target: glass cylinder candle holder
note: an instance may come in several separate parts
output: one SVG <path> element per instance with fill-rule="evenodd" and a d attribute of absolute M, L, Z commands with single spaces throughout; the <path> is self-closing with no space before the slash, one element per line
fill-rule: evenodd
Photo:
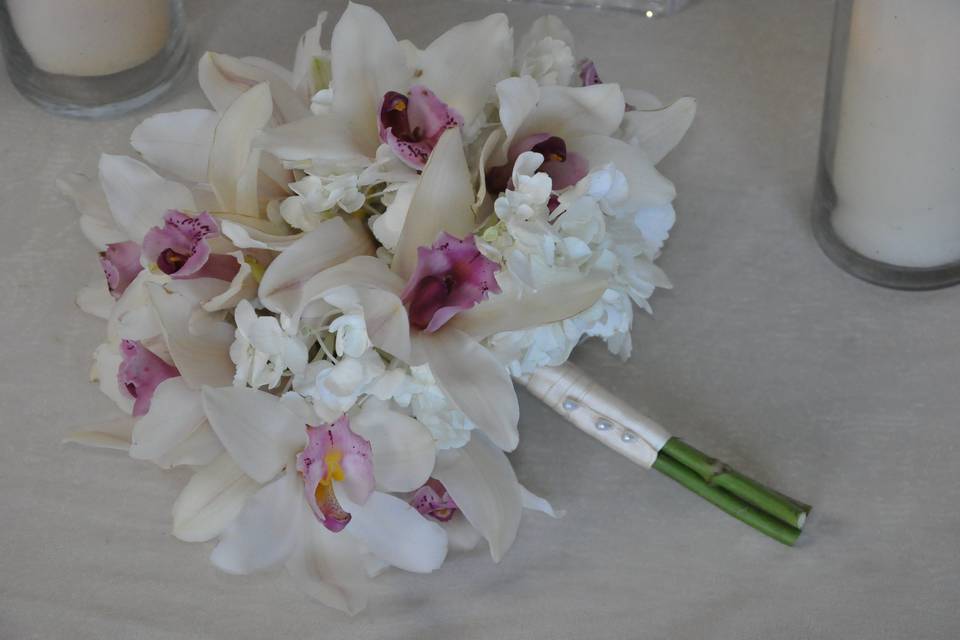
<path fill-rule="evenodd" d="M 569 6 L 579 6 L 604 10 L 608 9 L 637 12 L 649 18 L 664 17 L 676 13 L 688 5 L 692 0 L 531 0 L 539 4 L 551 4 Z"/>
<path fill-rule="evenodd" d="M 25 97 L 55 114 L 90 119 L 116 116 L 144 105 L 168 89 L 186 66 L 187 46 L 184 16 L 181 0 L 0 0 L 0 32 L 6 64 L 12 83 Z"/>
<path fill-rule="evenodd" d="M 813 205 L 813 228 L 816 239 L 829 258 L 846 271 L 871 283 L 899 289 L 935 289 L 960 283 L 960 73 L 960 0 L 838 0 L 828 75 L 817 179 Z"/>

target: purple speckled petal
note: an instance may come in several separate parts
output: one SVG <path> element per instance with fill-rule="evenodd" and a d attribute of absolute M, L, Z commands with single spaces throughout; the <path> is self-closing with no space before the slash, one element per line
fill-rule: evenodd
<path fill-rule="evenodd" d="M 500 293 L 500 289 L 494 275 L 499 269 L 499 265 L 481 254 L 477 248 L 474 235 L 469 235 L 461 240 L 443 231 L 431 247 L 418 247 L 418 264 L 400 295 L 407 309 L 411 326 L 429 333 L 435 332 L 459 312 L 470 308 L 486 298 L 488 292 Z"/>
<path fill-rule="evenodd" d="M 392 91 L 386 93 L 381 104 L 378 128 L 381 141 L 386 143 L 403 162 L 414 169 L 422 169 L 443 132 L 449 128 L 463 126 L 464 122 L 462 116 L 454 109 L 450 107 L 424 86 L 416 85 L 411 87 L 409 96 Z"/>
<path fill-rule="evenodd" d="M 421 514 L 441 522 L 447 522 L 452 519 L 458 509 L 457 504 L 449 494 L 443 484 L 438 480 L 431 478 L 413 494 L 410 504 Z"/>
<path fill-rule="evenodd" d="M 155 263 L 160 270 L 176 279 L 183 279 L 191 277 L 203 277 L 199 273 L 206 264 L 210 256 L 210 248 L 206 240 L 220 236 L 219 227 L 215 219 L 205 211 L 194 217 L 180 211 L 170 210 L 164 215 L 164 226 L 152 228 L 145 236 L 143 242 L 143 254 L 148 261 Z"/>
<path fill-rule="evenodd" d="M 579 76 L 583 87 L 584 86 L 591 86 L 603 83 L 599 76 L 595 63 L 589 59 L 584 59 L 579 62 Z"/>
<path fill-rule="evenodd" d="M 145 347 L 140 341 L 122 340 L 120 347 L 122 360 L 119 366 L 117 376 L 120 391 L 134 399 L 133 416 L 138 417 L 145 415 L 149 410 L 153 395 L 157 387 L 167 379 L 181 375 L 177 368 L 169 364 Z"/>
<path fill-rule="evenodd" d="M 308 444 L 297 457 L 297 469 L 303 476 L 306 499 L 318 520 L 330 531 L 339 532 L 350 522 L 351 515 L 343 510 L 335 495 L 334 482 L 339 483 L 349 499 L 359 504 L 365 503 L 374 490 L 372 451 L 370 443 L 350 430 L 348 417 L 343 415 L 333 423 L 315 427 L 307 425 Z"/>
<path fill-rule="evenodd" d="M 129 285 L 143 268 L 140 260 L 141 250 L 139 245 L 132 241 L 108 244 L 106 250 L 100 254 L 100 262 L 105 275 L 110 293 L 115 299 L 119 299 Z"/>

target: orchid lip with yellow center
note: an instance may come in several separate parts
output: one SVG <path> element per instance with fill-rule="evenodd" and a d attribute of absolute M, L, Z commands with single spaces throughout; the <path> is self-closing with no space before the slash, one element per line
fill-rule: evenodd
<path fill-rule="evenodd" d="M 446 129 L 463 126 L 465 120 L 456 110 L 446 104 L 427 88 L 421 85 L 411 86 L 408 94 L 392 91 L 386 92 L 381 103 L 378 126 L 380 140 L 390 146 L 399 159 L 413 169 L 419 170 L 424 167 L 431 152 Z"/>
<path fill-rule="evenodd" d="M 401 298 L 407 310 L 410 323 L 413 328 L 429 333 L 435 332 L 460 312 L 471 308 L 486 298 L 489 292 L 500 293 L 500 288 L 495 278 L 499 265 L 481 254 L 476 245 L 475 236 L 469 235 L 462 240 L 443 232 L 432 246 L 418 248 L 418 260 L 416 268 L 401 294 Z"/>
<path fill-rule="evenodd" d="M 352 502 L 363 504 L 369 497 L 374 487 L 371 444 L 351 431 L 348 417 L 344 415 L 332 423 L 319 426 L 305 426 L 309 444 L 297 455 L 296 467 L 303 478 L 306 498 L 317 520 L 332 532 L 342 531 L 349 523 L 352 516 L 343 509 L 336 495 L 336 490 L 343 490 Z"/>
<path fill-rule="evenodd" d="M 202 212 L 194 217 L 180 211 L 170 210 L 164 216 L 164 224 L 148 231 L 143 240 L 143 256 L 156 266 L 159 271 L 175 279 L 212 278 L 228 281 L 232 280 L 241 267 L 235 258 L 228 255 L 212 253 L 207 241 L 220 236 L 219 224 L 208 212 Z"/>

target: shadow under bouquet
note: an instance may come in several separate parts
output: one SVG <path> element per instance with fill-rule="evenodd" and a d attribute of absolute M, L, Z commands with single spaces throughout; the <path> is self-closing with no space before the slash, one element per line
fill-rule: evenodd
<path fill-rule="evenodd" d="M 292 70 L 266 60 L 207 53 L 199 62 L 200 85 L 212 107 L 153 115 L 135 129 L 130 143 L 142 158 L 102 155 L 98 181 L 71 175 L 60 186 L 78 204 L 82 230 L 99 251 L 104 277 L 79 292 L 80 308 L 107 321 L 107 340 L 96 349 L 93 376 L 124 417 L 71 434 L 73 442 L 119 449 L 163 467 L 188 466 L 195 472 L 173 506 L 173 534 L 186 542 L 218 540 L 210 560 L 225 573 L 246 574 L 282 566 L 305 593 L 350 614 L 365 607 L 367 580 L 389 567 L 423 573 L 438 570 L 449 552 L 485 544 L 498 562 L 513 543 L 525 509 L 558 515 L 519 483 L 506 454 L 518 445 L 519 408 L 514 383 L 520 382 L 583 430 L 644 466 L 656 468 L 754 527 L 790 545 L 810 508 L 775 493 L 691 448 L 586 379 L 566 361 L 582 339 L 598 337 L 621 359 L 630 356 L 634 307 L 649 310 L 648 297 L 670 282 L 654 263 L 674 221 L 674 187 L 654 166 L 684 136 L 696 109 L 692 98 L 664 106 L 654 96 L 603 81 L 592 61 L 578 57 L 570 32 L 554 17 L 541 18 L 517 43 L 503 14 L 455 26 L 422 50 L 395 37 L 381 16 L 366 6 L 350 4 L 334 28 L 329 51 L 320 44 L 325 15 L 299 41 Z"/>

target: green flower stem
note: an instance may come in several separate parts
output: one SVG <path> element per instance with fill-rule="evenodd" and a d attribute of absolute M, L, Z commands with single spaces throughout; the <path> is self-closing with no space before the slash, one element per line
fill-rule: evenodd
<path fill-rule="evenodd" d="M 662 451 L 652 467 L 664 474 L 734 517 L 764 534 L 788 546 L 792 546 L 800 535 L 800 530 L 786 524 L 780 520 L 754 507 L 727 491 L 707 482 L 698 474 Z"/>
<path fill-rule="evenodd" d="M 679 438 L 673 437 L 662 447 L 661 454 L 665 454 L 697 474 L 709 485 L 721 488 L 745 502 L 797 529 L 802 529 L 811 507 L 768 488 L 736 471 L 724 463 L 709 456 L 689 445 Z"/>

